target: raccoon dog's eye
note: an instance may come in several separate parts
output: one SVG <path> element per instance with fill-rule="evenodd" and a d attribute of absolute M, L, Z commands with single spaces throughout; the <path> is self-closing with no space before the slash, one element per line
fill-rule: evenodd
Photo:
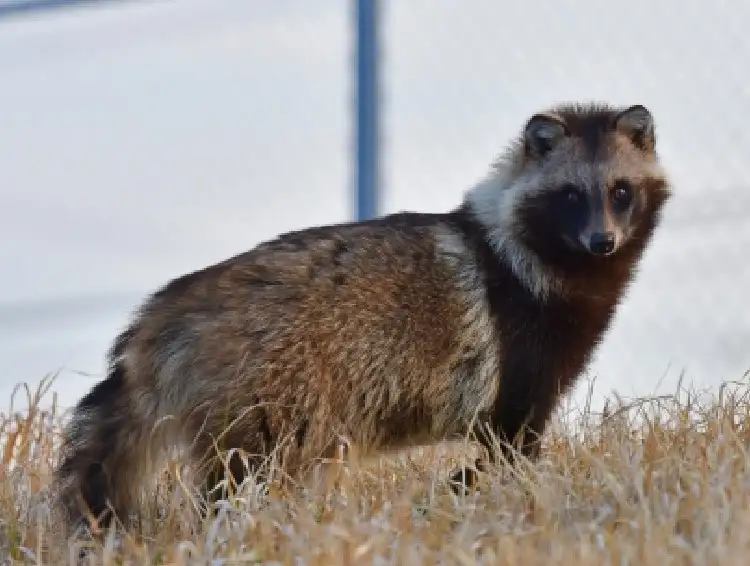
<path fill-rule="evenodd" d="M 614 184 L 612 190 L 612 198 L 614 203 L 619 206 L 625 207 L 631 203 L 633 191 L 632 186 L 628 182 L 622 179 L 618 179 Z"/>
<path fill-rule="evenodd" d="M 564 199 L 567 203 L 574 204 L 580 201 L 581 197 L 581 193 L 575 185 L 571 184 L 566 184 L 561 188 L 561 193 Z"/>

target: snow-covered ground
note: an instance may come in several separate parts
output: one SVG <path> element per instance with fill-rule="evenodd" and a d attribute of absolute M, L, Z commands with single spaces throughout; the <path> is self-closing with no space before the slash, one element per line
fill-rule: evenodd
<path fill-rule="evenodd" d="M 36 382 L 46 373 L 64 367 L 56 387 L 65 406 L 71 404 L 102 374 L 104 350 L 142 296 L 168 279 L 240 251 L 283 230 L 350 219 L 351 93 L 350 1 L 181 0 L 176 2 L 115 3 L 0 21 L 0 399 L 5 400 L 16 381 Z M 743 218 L 750 210 L 750 129 L 744 124 L 750 92 L 746 71 L 750 42 L 741 31 L 750 9 L 746 3 L 651 2 L 578 2 L 575 9 L 547 0 L 524 6 L 486 0 L 387 1 L 384 22 L 384 212 L 402 209 L 439 210 L 452 207 L 531 112 L 558 100 L 596 99 L 645 104 L 656 114 L 660 147 L 678 193 L 663 228 L 592 369 L 598 377 L 596 392 L 650 393 L 671 365 L 658 391 L 672 390 L 681 369 L 687 369 L 687 378 L 706 386 L 741 376 L 750 366 L 750 309 L 748 305 L 750 228 Z"/>

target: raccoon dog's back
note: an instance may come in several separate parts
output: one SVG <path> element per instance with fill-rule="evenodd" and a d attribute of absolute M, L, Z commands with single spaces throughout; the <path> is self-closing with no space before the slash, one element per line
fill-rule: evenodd
<path fill-rule="evenodd" d="M 78 404 L 68 436 L 66 457 L 60 469 L 64 502 L 73 516 L 78 516 L 78 492 L 94 514 L 103 512 L 108 501 L 121 516 L 135 509 L 139 479 L 148 474 L 165 446 L 191 442 L 195 460 L 212 451 L 213 440 L 222 437 L 221 445 L 264 456 L 283 441 L 284 463 L 290 470 L 326 454 L 338 436 L 350 439 L 365 451 L 383 446 L 397 447 L 426 438 L 440 438 L 465 431 L 476 410 L 489 407 L 497 390 L 496 339 L 485 309 L 478 308 L 472 262 L 461 237 L 452 227 L 452 215 L 399 214 L 366 223 L 316 228 L 283 235 L 234 258 L 174 280 L 149 298 L 110 351 L 110 375 Z"/>

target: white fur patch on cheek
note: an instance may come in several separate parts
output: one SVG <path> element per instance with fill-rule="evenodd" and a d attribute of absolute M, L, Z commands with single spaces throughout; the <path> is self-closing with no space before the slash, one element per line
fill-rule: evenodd
<path fill-rule="evenodd" d="M 501 180 L 493 176 L 490 176 L 480 182 L 469 191 L 466 197 L 467 201 L 475 214 L 485 222 L 495 224 L 499 219 L 504 188 Z"/>
<path fill-rule="evenodd" d="M 518 210 L 521 199 L 536 194 L 543 189 L 539 176 L 522 178 L 509 182 L 501 175 L 496 174 L 482 181 L 467 193 L 466 200 L 478 220 L 488 232 L 489 243 L 498 254 L 506 259 L 515 273 L 523 283 L 528 288 L 538 297 L 543 299 L 557 289 L 559 282 L 545 267 L 534 253 L 521 243 L 519 239 Z"/>
<path fill-rule="evenodd" d="M 535 178 L 518 178 L 511 181 L 501 174 L 496 173 L 486 178 L 471 189 L 465 198 L 478 218 L 494 237 L 502 238 L 514 231 L 514 227 L 517 222 L 517 209 L 521 198 L 535 194 L 540 191 L 540 179 Z"/>

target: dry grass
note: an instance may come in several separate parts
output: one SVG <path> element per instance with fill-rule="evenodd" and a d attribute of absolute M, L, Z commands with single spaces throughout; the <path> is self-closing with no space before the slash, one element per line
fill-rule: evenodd
<path fill-rule="evenodd" d="M 557 418 L 547 437 L 542 460 L 533 466 L 522 464 L 516 473 L 499 468 L 484 477 L 477 492 L 465 497 L 454 496 L 446 487 L 442 476 L 462 447 L 436 447 L 362 467 L 355 462 L 338 466 L 335 480 L 307 490 L 282 491 L 272 485 L 266 493 L 248 481 L 211 518 L 200 523 L 189 511 L 179 489 L 170 496 L 163 489 L 148 495 L 143 533 L 138 539 L 107 533 L 83 543 L 93 546 L 92 564 L 419 564 L 596 565 L 747 564 L 750 558 L 750 387 L 746 382 L 727 384 L 712 395 L 681 391 L 677 395 L 626 403 L 616 398 L 602 415 L 583 410 L 573 417 Z M 43 411 L 43 397 L 51 382 L 45 379 L 36 394 L 25 388 L 31 410 L 0 415 L 0 562 L 68 564 L 71 551 L 50 515 L 49 501 L 44 489 L 54 462 L 61 420 L 54 403 Z"/>

